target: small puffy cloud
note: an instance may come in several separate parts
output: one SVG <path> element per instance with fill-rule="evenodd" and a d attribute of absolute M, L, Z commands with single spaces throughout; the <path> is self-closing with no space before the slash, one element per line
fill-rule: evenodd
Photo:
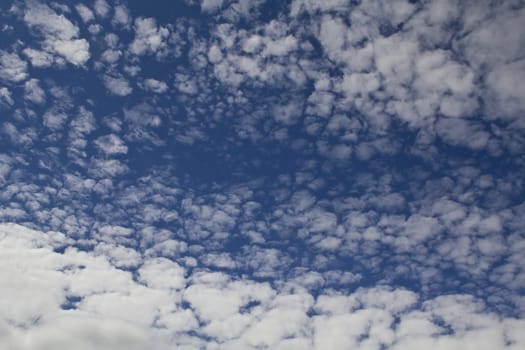
<path fill-rule="evenodd" d="M 467 120 L 451 118 L 440 118 L 436 124 L 436 132 L 444 141 L 452 145 L 463 146 L 475 150 L 479 150 L 486 147 L 491 135 L 484 129 L 483 125 L 473 120 Z"/>
<path fill-rule="evenodd" d="M 124 113 L 125 119 L 135 125 L 157 127 L 162 124 L 162 120 L 157 114 L 155 110 L 152 106 L 145 103 L 140 104 L 135 106 L 128 109 L 124 109 Z"/>
<path fill-rule="evenodd" d="M 522 89 L 521 85 L 525 78 L 525 61 L 520 60 L 512 63 L 500 65 L 488 74 L 486 83 L 488 89 L 486 99 L 491 102 L 487 109 L 488 111 L 494 113 L 496 117 L 503 117 L 511 119 L 515 119 L 519 115 L 525 114 L 525 94 Z"/>
<path fill-rule="evenodd" d="M 95 247 L 94 252 L 98 255 L 106 257 L 110 262 L 113 265 L 119 268 L 130 268 L 139 266 L 142 261 L 141 254 L 134 249 L 110 243 L 102 242 Z"/>
<path fill-rule="evenodd" d="M 120 4 L 114 7 L 114 13 L 115 11 L 112 21 L 113 24 L 119 25 L 125 27 L 129 27 L 129 26 L 131 22 L 131 16 L 130 16 L 128 8 L 124 5 Z"/>
<path fill-rule="evenodd" d="M 23 53 L 30 61 L 33 66 L 38 67 L 48 67 L 52 65 L 55 61 L 53 55 L 45 51 L 36 50 L 31 48 L 24 48 Z"/>
<path fill-rule="evenodd" d="M 148 78 L 143 81 L 143 88 L 144 88 L 155 93 L 163 93 L 167 91 L 168 87 L 166 83 L 165 82 L 154 79 Z"/>
<path fill-rule="evenodd" d="M 163 258 L 148 259 L 138 270 L 139 280 L 148 286 L 153 288 L 166 289 L 180 289 L 184 288 L 186 284 L 185 277 L 185 272 L 184 268 L 170 260 Z"/>
<path fill-rule="evenodd" d="M 223 4 L 223 1 L 225 0 L 202 0 L 201 5 L 201 9 L 203 12 L 210 13 L 216 12 L 219 8 L 220 9 Z"/>
<path fill-rule="evenodd" d="M 19 82 L 27 78 L 27 63 L 23 60 L 15 53 L 9 53 L 0 50 L 0 79 L 9 82 Z"/>
<path fill-rule="evenodd" d="M 135 37 L 129 48 L 130 52 L 135 55 L 143 55 L 148 53 L 155 54 L 161 54 L 160 51 L 165 49 L 167 45 L 166 41 L 170 33 L 168 29 L 163 27 L 158 27 L 154 18 L 137 18 L 134 25 L 135 33 Z"/>
<path fill-rule="evenodd" d="M 121 175 L 127 172 L 129 169 L 124 163 L 116 159 L 104 159 L 92 158 L 88 172 L 91 175 L 98 178 L 113 177 Z"/>
<path fill-rule="evenodd" d="M 106 75 L 103 80 L 106 87 L 112 94 L 120 96 L 126 96 L 132 93 L 133 90 L 129 83 L 129 81 L 124 78 L 120 77 L 114 77 Z"/>
<path fill-rule="evenodd" d="M 3 88 L 0 88 L 0 104 L 9 105 L 7 106 L 13 105 L 14 101 L 11 96 L 11 92 L 5 87 L 1 87 Z"/>
<path fill-rule="evenodd" d="M 263 37 L 259 35 L 253 35 L 251 36 L 245 40 L 244 40 L 242 48 L 244 52 L 250 53 L 254 53 L 258 51 L 261 47 L 263 43 Z"/>
<path fill-rule="evenodd" d="M 93 12 L 88 7 L 83 4 L 77 4 L 75 7 L 76 10 L 81 18 L 82 18 L 83 22 L 87 23 L 95 19 Z"/>
<path fill-rule="evenodd" d="M 92 35 L 96 35 L 100 33 L 102 30 L 102 26 L 99 24 L 92 24 L 88 26 L 88 30 Z"/>
<path fill-rule="evenodd" d="M 39 82 L 37 79 L 31 79 L 27 81 L 26 81 L 24 85 L 24 98 L 34 103 L 40 104 L 44 103 L 46 99 L 46 95 L 44 90 L 40 87 Z"/>
<path fill-rule="evenodd" d="M 25 11 L 24 20 L 29 27 L 38 30 L 43 37 L 41 45 L 44 50 L 51 54 L 55 54 L 71 63 L 75 65 L 83 65 L 90 58 L 89 47 L 89 43 L 84 39 L 77 39 L 79 32 L 79 28 L 75 25 L 62 14 L 58 14 L 46 5 L 38 2 L 31 2 Z"/>
<path fill-rule="evenodd" d="M 128 149 L 121 138 L 114 134 L 110 134 L 108 135 L 102 136 L 96 139 L 95 142 L 96 146 L 103 152 L 107 154 L 123 154 L 127 153 Z"/>
<path fill-rule="evenodd" d="M 104 51 L 101 56 L 101 60 L 102 60 L 110 64 L 114 64 L 115 63 L 119 60 L 122 54 L 122 53 L 120 50 L 108 49 Z"/>
<path fill-rule="evenodd" d="M 63 128 L 68 118 L 68 116 L 62 112 L 54 110 L 49 110 L 51 111 L 46 112 L 43 117 L 43 122 L 44 126 L 52 130 L 59 130 Z"/>
<path fill-rule="evenodd" d="M 134 230 L 129 228 L 124 227 L 115 225 L 104 225 L 99 228 L 98 231 L 101 235 L 116 236 L 129 236 L 133 234 Z"/>
<path fill-rule="evenodd" d="M 296 49 L 298 44 L 296 38 L 291 35 L 286 36 L 286 37 L 279 39 L 265 42 L 265 48 L 262 53 L 262 55 L 282 56 L 286 56 L 292 51 Z"/>
<path fill-rule="evenodd" d="M 71 63 L 77 65 L 81 65 L 85 63 L 90 57 L 89 50 L 89 43 L 84 39 L 79 40 L 58 40 L 53 43 L 53 49 Z"/>
<path fill-rule="evenodd" d="M 110 8 L 110 7 L 106 0 L 96 0 L 94 4 L 94 9 L 97 15 L 103 18 L 104 18 L 109 14 Z"/>

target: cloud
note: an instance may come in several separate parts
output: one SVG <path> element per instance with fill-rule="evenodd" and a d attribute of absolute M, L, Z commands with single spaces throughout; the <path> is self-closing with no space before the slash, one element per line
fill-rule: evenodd
<path fill-rule="evenodd" d="M 113 267 L 105 257 L 73 248 L 59 249 L 71 243 L 64 235 L 54 232 L 44 233 L 5 223 L 0 229 L 0 246 L 4 268 L 1 274 L 11 282 L 0 290 L 4 342 L 16 349 L 44 349 L 51 344 L 59 348 L 95 346 L 116 349 L 123 348 L 144 349 L 154 344 L 158 348 L 203 345 L 207 336 L 222 347 L 243 347 L 249 349 L 267 345 L 276 348 L 291 346 L 310 349 L 343 349 L 349 345 L 374 349 L 383 347 L 408 348 L 423 345 L 438 349 L 458 345 L 483 349 L 514 349 L 524 345 L 519 330 L 524 321 L 511 318 L 500 318 L 487 311 L 483 302 L 469 295 L 448 295 L 422 301 L 417 294 L 408 290 L 388 287 L 360 288 L 351 293 L 327 292 L 314 297 L 303 290 L 282 288 L 276 289 L 268 284 L 243 279 L 235 280 L 221 273 L 204 271 L 185 277 L 185 269 L 168 259 L 147 259 L 138 270 L 138 279 L 134 280 L 130 273 Z M 20 293 L 32 294 L 21 302 Z M 34 290 L 42 291 L 35 298 Z M 186 302 L 192 308 L 184 308 Z"/>
<path fill-rule="evenodd" d="M 115 159 L 106 159 L 92 158 L 91 161 L 89 170 L 88 170 L 91 175 L 98 178 L 110 177 L 114 177 L 125 173 L 130 169 L 120 161 Z"/>
<path fill-rule="evenodd" d="M 163 55 L 163 51 L 167 48 L 167 43 L 166 41 L 170 33 L 168 29 L 164 27 L 158 27 L 154 18 L 136 18 L 134 23 L 135 37 L 129 48 L 130 52 L 135 55 L 155 54 L 159 57 Z"/>
<path fill-rule="evenodd" d="M 212 13 L 217 11 L 223 4 L 223 0 L 203 0 L 201 3 L 201 10 L 204 12 Z"/>
<path fill-rule="evenodd" d="M 128 152 L 128 147 L 124 143 L 117 135 L 113 134 L 102 136 L 96 139 L 95 143 L 99 149 L 103 152 L 107 154 L 124 154 Z"/>
<path fill-rule="evenodd" d="M 33 231 L 12 225 L 2 226 L 2 249 L 4 258 L 17 257 L 9 263 L 4 262 L 5 269 L 3 275 L 11 280 L 11 284 L 2 291 L 2 327 L 6 334 L 5 343 L 16 349 L 44 349 L 50 346 L 61 348 L 76 346 L 87 349 L 92 346 L 99 346 L 103 348 L 127 348 L 144 349 L 147 344 L 158 344 L 162 347 L 157 332 L 138 323 L 107 316 L 100 318 L 101 314 L 93 311 L 89 305 L 89 299 L 98 297 L 89 295 L 94 291 L 109 290 L 117 291 L 129 283 L 133 283 L 130 277 L 111 268 L 105 261 L 74 250 L 63 254 L 54 253 L 53 249 L 68 241 L 64 236 L 56 233 L 50 233 L 45 240 L 33 241 L 40 235 Z M 68 299 L 80 298 L 83 310 L 67 311 Z M 13 305 L 14 300 L 19 300 L 20 292 L 32 294 L 30 303 Z M 22 263 L 31 270 L 31 277 L 26 278 L 19 274 Z M 113 278 L 111 282 L 102 289 L 96 286 L 102 277 Z M 46 291 L 35 298 L 34 290 Z"/>
<path fill-rule="evenodd" d="M 112 94 L 119 96 L 126 96 L 132 93 L 133 89 L 130 85 L 129 81 L 124 78 L 120 77 L 115 77 L 106 75 L 103 80 L 106 87 Z"/>
<path fill-rule="evenodd" d="M 54 62 L 55 60 L 52 54 L 49 53 L 44 51 L 41 51 L 29 48 L 25 48 L 23 51 L 24 55 L 28 57 L 31 62 L 32 65 L 36 67 L 47 67 L 51 66 Z"/>
<path fill-rule="evenodd" d="M 458 120 L 446 118 L 442 118 L 437 123 L 436 128 L 437 134 L 447 142 L 454 145 L 461 145 L 477 150 L 485 148 L 490 138 L 490 134 L 486 131 L 484 129 L 482 125 L 478 124 L 474 121 Z"/>
<path fill-rule="evenodd" d="M 14 101 L 11 96 L 11 92 L 5 87 L 1 87 L 3 88 L 0 88 L 0 103 L 3 105 L 11 105 L 15 102 Z"/>
<path fill-rule="evenodd" d="M 27 81 L 26 81 L 24 85 L 25 95 L 25 99 L 26 99 L 34 103 L 41 104 L 45 102 L 46 100 L 46 95 L 44 90 L 40 87 L 39 82 L 37 79 L 31 79 Z"/>
<path fill-rule="evenodd" d="M 44 37 L 41 46 L 47 53 L 57 55 L 74 65 L 83 65 L 90 59 L 89 44 L 86 39 L 76 39 L 79 34 L 79 29 L 62 14 L 58 14 L 53 10 L 44 4 L 37 2 L 31 2 L 25 11 L 24 20 L 28 27 L 35 29 Z M 42 58 L 37 61 L 41 62 Z"/>
<path fill-rule="evenodd" d="M 115 11 L 114 16 L 112 20 L 112 23 L 123 26 L 123 27 L 128 28 L 131 22 L 131 16 L 130 16 L 128 8 L 124 5 L 120 4 L 120 5 L 115 6 L 114 11 Z"/>
<path fill-rule="evenodd" d="M 81 18 L 83 22 L 87 23 L 94 20 L 94 15 L 90 8 L 89 8 L 83 4 L 77 4 L 75 7 L 76 10 Z"/>
<path fill-rule="evenodd" d="M 168 86 L 165 82 L 154 79 L 148 78 L 143 81 L 143 85 L 145 89 L 149 90 L 155 93 L 163 93 L 167 91 L 168 90 Z"/>
<path fill-rule="evenodd" d="M 523 6 L 516 3 L 432 1 L 359 2 L 298 0 L 272 7 L 262 1 L 183 1 L 175 14 L 158 4 L 145 11 L 131 2 L 99 0 L 84 4 L 13 2 L 2 10 L 5 39 L 0 46 L 0 108 L 2 112 L 0 170 L 0 280 L 9 282 L 0 287 L 0 332 L 7 347 L 15 349 L 56 348 L 305 349 L 523 348 L 525 265 L 521 256 L 524 246 L 523 157 L 525 145 L 521 80 L 523 51 L 519 35 L 524 16 Z"/>
<path fill-rule="evenodd" d="M 487 100 L 491 102 L 492 107 L 488 107 L 488 110 L 498 114 L 496 116 L 507 117 L 521 114 L 525 111 L 525 107 L 522 103 L 524 97 L 519 86 L 521 79 L 525 77 L 525 62 L 521 60 L 516 62 L 510 63 L 496 68 L 488 74 L 487 80 L 488 92 Z"/>
<path fill-rule="evenodd" d="M 50 110 L 44 114 L 43 118 L 43 122 L 44 126 L 52 130 L 59 130 L 63 128 L 68 118 L 68 116 L 62 112 L 54 110 Z"/>
<path fill-rule="evenodd" d="M 96 0 L 94 4 L 94 8 L 97 15 L 100 17 L 104 18 L 109 14 L 110 8 L 109 4 L 104 0 Z"/>
<path fill-rule="evenodd" d="M 20 58 L 16 53 L 8 53 L 4 51 L 0 51 L 0 79 L 9 82 L 19 82 L 26 79 L 28 77 L 27 70 L 27 63 Z"/>

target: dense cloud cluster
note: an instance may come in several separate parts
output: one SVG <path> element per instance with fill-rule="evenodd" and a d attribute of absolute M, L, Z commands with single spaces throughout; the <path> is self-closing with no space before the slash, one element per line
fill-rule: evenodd
<path fill-rule="evenodd" d="M 524 155 L 525 151 L 525 62 L 525 6 L 519 1 L 294 1 L 196 0 L 159 4 L 153 12 L 139 3 L 103 0 L 70 3 L 16 0 L 0 4 L 0 115 L 0 349 L 422 349 L 522 349 L 525 345 L 525 259 Z"/>

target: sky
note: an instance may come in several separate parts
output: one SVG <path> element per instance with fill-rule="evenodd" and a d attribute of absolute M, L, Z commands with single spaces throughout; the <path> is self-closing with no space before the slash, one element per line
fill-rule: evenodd
<path fill-rule="evenodd" d="M 0 5 L 0 350 L 125 349 L 243 349 L 329 350 L 348 349 L 525 350 L 525 2 L 517 1 L 194 0 L 158 1 L 88 0 L 83 1 L 1 0 Z"/>

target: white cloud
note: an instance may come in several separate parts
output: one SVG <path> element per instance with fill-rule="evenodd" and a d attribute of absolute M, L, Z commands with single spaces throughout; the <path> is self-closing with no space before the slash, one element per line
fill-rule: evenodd
<path fill-rule="evenodd" d="M 135 55 L 143 55 L 148 53 L 160 55 L 162 55 L 167 46 L 167 42 L 166 41 L 170 33 L 168 29 L 164 27 L 158 27 L 154 18 L 137 18 L 134 25 L 135 33 L 135 37 L 129 48 L 130 52 Z"/>
<path fill-rule="evenodd" d="M 101 58 L 104 61 L 110 64 L 114 64 L 115 63 L 119 60 L 122 55 L 122 52 L 119 50 L 107 49 L 109 50 L 106 50 L 102 53 Z"/>
<path fill-rule="evenodd" d="M 16 225 L 0 225 L 0 280 L 11 282 L 0 285 L 0 332 L 11 349 L 97 348 L 257 349 L 302 349 L 523 348 L 525 265 L 522 258 L 525 205 L 518 205 L 523 191 L 519 176 L 523 161 L 523 97 L 520 88 L 523 52 L 518 42 L 493 43 L 506 30 L 517 30 L 523 11 L 504 3 L 407 2 L 294 1 L 271 19 L 259 1 L 201 1 L 203 13 L 208 10 L 210 35 L 185 15 L 166 25 L 154 18 L 132 17 L 123 3 L 99 1 L 84 14 L 86 24 L 68 6 L 14 3 L 8 14 L 30 22 L 30 32 L 42 38 L 41 46 L 21 39 L 8 49 L 39 68 L 30 77 L 27 65 L 2 79 L 0 108 L 6 117 L 1 127 L 5 155 L 0 155 L 0 218 L 45 230 L 60 230 L 65 235 L 28 230 Z M 101 58 L 93 66 L 109 93 L 91 91 L 97 86 L 70 81 L 87 74 L 65 63 L 82 61 L 73 43 L 82 31 L 68 16 L 91 30 Z M 135 85 L 145 91 L 133 95 Z M 5 29 L 10 38 L 18 31 Z"/>
<path fill-rule="evenodd" d="M 122 139 L 113 133 L 108 135 L 102 136 L 96 139 L 95 143 L 100 150 L 107 154 L 124 154 L 128 152 L 128 147 L 124 143 Z"/>
<path fill-rule="evenodd" d="M 458 120 L 447 118 L 442 118 L 437 121 L 436 128 L 437 134 L 445 141 L 453 145 L 461 145 L 476 150 L 485 148 L 490 138 L 490 134 L 484 130 L 483 126 L 474 121 Z"/>
<path fill-rule="evenodd" d="M 106 225 L 99 228 L 99 233 L 103 235 L 111 235 L 124 236 L 128 236 L 132 234 L 133 230 L 129 228 L 127 228 L 120 226 L 108 225 Z"/>
<path fill-rule="evenodd" d="M 103 18 L 104 18 L 109 14 L 110 8 L 110 7 L 106 0 L 96 0 L 94 4 L 94 8 L 97 15 Z"/>
<path fill-rule="evenodd" d="M 163 93 L 167 91 L 168 90 L 168 86 L 165 82 L 150 78 L 143 80 L 143 85 L 145 89 L 149 90 L 155 93 Z"/>
<path fill-rule="evenodd" d="M 219 9 L 220 9 L 223 4 L 223 0 L 202 0 L 201 5 L 201 10 L 204 12 L 211 13 L 215 12 Z"/>
<path fill-rule="evenodd" d="M 89 305 L 91 291 L 106 291 L 108 297 L 112 291 L 124 290 L 134 285 L 129 275 L 113 268 L 104 260 L 72 249 L 63 254 L 55 253 L 52 248 L 62 246 L 69 241 L 63 236 L 57 233 L 45 233 L 33 231 L 14 225 L 3 225 L 0 231 L 3 269 L 2 279 L 9 278 L 10 284 L 0 289 L 2 296 L 0 307 L 2 311 L 2 328 L 6 333 L 2 344 L 9 344 L 10 349 L 25 349 L 70 348 L 88 349 L 94 346 L 105 349 L 117 349 L 121 348 L 144 349 L 152 343 L 162 347 L 167 345 L 166 338 L 159 342 L 163 338 L 161 332 L 142 325 L 138 318 L 134 322 L 126 321 L 119 317 L 111 316 L 111 309 L 97 309 L 103 313 L 95 312 Z M 79 309 L 66 311 L 62 309 L 67 302 L 69 296 L 84 298 L 77 305 L 85 305 Z M 16 303 L 20 300 L 21 293 L 28 293 L 23 303 Z M 100 289 L 101 280 L 105 285 Z M 29 275 L 22 270 L 31 271 Z"/>
<path fill-rule="evenodd" d="M 494 113 L 493 117 L 497 117 L 516 118 L 513 116 L 522 115 L 525 111 L 525 95 L 521 87 L 521 83 L 525 77 L 525 61 L 520 60 L 497 67 L 488 74 L 487 79 L 487 85 L 488 89 L 486 97 L 491 106 L 487 107 L 489 113 Z"/>
<path fill-rule="evenodd" d="M 161 125 L 162 121 L 160 117 L 156 113 L 154 109 L 149 105 L 145 103 L 133 107 L 129 109 L 124 109 L 124 113 L 125 119 L 137 125 L 149 126 L 156 127 Z"/>
<path fill-rule="evenodd" d="M 276 40 L 268 41 L 265 44 L 265 48 L 262 53 L 262 55 L 283 56 L 288 55 L 292 51 L 296 49 L 298 44 L 296 39 L 292 34 L 287 36 Z"/>
<path fill-rule="evenodd" d="M 0 51 L 0 79 L 10 82 L 18 82 L 26 79 L 28 75 L 27 72 L 27 63 L 20 58 L 17 53 L 8 53 L 4 51 Z"/>
<path fill-rule="evenodd" d="M 96 35 L 100 33 L 102 30 L 102 26 L 98 24 L 92 24 L 88 26 L 88 30 L 92 35 Z"/>
<path fill-rule="evenodd" d="M 79 29 L 62 14 L 58 14 L 46 5 L 36 2 L 31 2 L 25 12 L 24 20 L 29 27 L 38 30 L 44 37 L 42 44 L 43 49 L 51 54 L 56 54 L 74 65 L 84 65 L 90 57 L 89 48 L 89 43 L 84 39 L 76 39 L 79 34 Z"/>
<path fill-rule="evenodd" d="M 84 38 L 79 40 L 59 40 L 53 41 L 52 46 L 55 52 L 61 55 L 71 63 L 78 65 L 82 65 L 88 60 L 90 56 L 89 51 L 89 46 L 88 42 Z"/>
<path fill-rule="evenodd" d="M 422 345 L 438 349 L 452 346 L 511 349 L 523 346 L 525 340 L 518 331 L 523 320 L 499 317 L 487 311 L 483 302 L 468 295 L 453 295 L 424 300 L 414 292 L 390 287 L 359 288 L 353 292 L 344 293 L 327 290 L 315 298 L 295 284 L 278 287 L 245 279 L 236 280 L 226 274 L 206 271 L 188 273 L 181 265 L 165 258 L 148 258 L 142 263 L 135 250 L 101 242 L 92 253 L 71 248 L 55 250 L 73 243 L 61 233 L 32 231 L 17 225 L 0 224 L 0 247 L 3 279 L 11 282 L 0 289 L 0 306 L 3 322 L 2 327 L 10 332 L 4 343 L 20 344 L 24 342 L 33 349 L 45 349 L 46 341 L 67 349 L 80 343 L 95 344 L 102 348 L 116 348 L 120 345 L 143 350 L 156 341 L 159 348 L 183 344 L 211 343 L 183 332 L 191 331 L 212 338 L 224 347 L 249 349 L 264 346 L 275 348 L 294 347 L 316 349 L 345 349 L 349 346 L 374 349 L 384 346 L 391 348 L 409 348 Z M 100 227 L 99 232 L 108 238 L 133 234 L 130 229 L 114 225 Z M 138 271 L 138 283 L 126 272 L 112 266 L 141 266 Z M 409 219 L 411 232 L 419 231 L 419 219 Z M 308 276 L 323 276 L 313 273 L 298 275 L 300 281 Z M 191 309 L 179 307 L 182 301 L 191 304 Z M 26 291 L 32 295 L 25 298 L 19 298 Z M 120 343 L 112 343 L 116 333 Z M 422 223 L 423 229 L 434 224 Z"/>
<path fill-rule="evenodd" d="M 83 4 L 77 4 L 75 7 L 76 10 L 80 16 L 82 18 L 83 22 L 87 23 L 95 19 L 93 12 L 88 7 Z"/>
<path fill-rule="evenodd" d="M 303 11 L 314 12 L 317 10 L 325 11 L 336 10 L 346 10 L 349 6 L 348 1 L 344 0 L 315 1 L 303 0 L 294 0 L 291 5 L 290 12 L 292 16 L 295 16 Z"/>
<path fill-rule="evenodd" d="M 114 177 L 126 173 L 129 169 L 125 164 L 118 160 L 114 159 L 105 159 L 91 158 L 91 164 L 88 170 L 88 173 L 95 177 L 101 178 L 108 177 Z"/>
<path fill-rule="evenodd" d="M 68 116 L 62 112 L 54 110 L 49 110 L 51 111 L 46 112 L 43 117 L 43 125 L 52 130 L 59 130 L 63 128 L 68 118 Z"/>
<path fill-rule="evenodd" d="M 176 263 L 164 258 L 148 259 L 140 268 L 138 271 L 139 278 L 141 282 L 145 283 L 148 287 L 162 289 L 183 289 L 186 285 L 184 268 Z"/>
<path fill-rule="evenodd" d="M 11 92 L 5 87 L 1 87 L 3 88 L 0 88 L 0 103 L 3 104 L 12 105 L 14 102 L 11 96 Z"/>
<path fill-rule="evenodd" d="M 120 25 L 126 28 L 130 25 L 131 21 L 131 17 L 129 13 L 129 11 L 125 5 L 121 4 L 116 6 L 115 5 L 114 12 L 115 10 L 114 16 L 111 23 L 115 24 Z"/>
<path fill-rule="evenodd" d="M 52 65 L 55 61 L 54 57 L 50 53 L 29 48 L 25 48 L 23 51 L 24 55 L 28 57 L 31 62 L 32 65 L 36 67 L 48 67 Z"/>
<path fill-rule="evenodd" d="M 105 75 L 103 80 L 106 87 L 111 93 L 120 96 L 126 96 L 132 93 L 133 90 L 129 83 L 129 81 L 124 78 L 120 77 L 116 77 Z"/>
<path fill-rule="evenodd" d="M 39 82 L 37 79 L 31 79 L 27 81 L 26 81 L 24 85 L 24 91 L 25 93 L 24 98 L 30 101 L 35 103 L 40 104 L 44 103 L 46 100 L 46 95 L 44 90 L 40 87 Z"/>

